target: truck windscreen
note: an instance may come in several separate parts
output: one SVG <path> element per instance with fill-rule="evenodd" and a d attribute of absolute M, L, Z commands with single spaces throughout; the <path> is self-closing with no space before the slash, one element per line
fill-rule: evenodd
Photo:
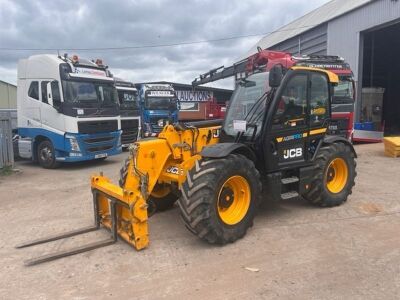
<path fill-rule="evenodd" d="M 121 107 L 122 106 L 129 108 L 137 109 L 139 107 L 138 104 L 138 99 L 137 92 L 130 91 L 118 90 L 118 96 Z"/>
<path fill-rule="evenodd" d="M 154 97 L 147 97 L 145 101 L 145 107 L 146 109 L 157 110 L 175 110 L 176 108 L 176 101 L 174 98 Z"/>
<path fill-rule="evenodd" d="M 83 106 L 95 104 L 99 104 L 104 107 L 108 107 L 115 106 L 118 101 L 117 96 L 116 90 L 112 84 L 104 83 L 91 82 L 81 81 L 63 81 L 64 101 L 69 103 L 78 104 L 82 104 Z"/>
<path fill-rule="evenodd" d="M 340 78 L 340 80 L 337 86 L 334 87 L 334 102 L 335 100 L 344 99 L 353 99 L 354 97 L 354 92 L 353 83 L 351 79 L 349 78 Z"/>

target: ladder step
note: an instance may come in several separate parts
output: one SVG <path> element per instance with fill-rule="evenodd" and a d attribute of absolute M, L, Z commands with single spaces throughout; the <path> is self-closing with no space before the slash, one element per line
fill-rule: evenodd
<path fill-rule="evenodd" d="M 294 198 L 297 198 L 299 196 L 298 192 L 294 191 L 289 191 L 291 192 L 288 192 L 281 194 L 281 198 L 282 200 L 286 200 Z"/>
<path fill-rule="evenodd" d="M 300 181 L 299 180 L 299 178 L 295 176 L 292 177 L 284 178 L 281 179 L 282 184 L 284 184 L 284 185 L 296 182 Z"/>

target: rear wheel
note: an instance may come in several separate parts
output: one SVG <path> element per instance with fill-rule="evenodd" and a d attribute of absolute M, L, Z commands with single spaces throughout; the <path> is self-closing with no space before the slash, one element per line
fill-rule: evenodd
<path fill-rule="evenodd" d="M 148 209 L 148 215 L 151 216 L 158 211 L 165 211 L 173 207 L 174 203 L 177 201 L 178 197 L 175 193 L 173 193 L 168 185 L 156 184 L 151 194 L 147 199 Z M 126 159 L 123 166 L 120 170 L 120 176 L 119 183 L 120 187 L 124 187 L 127 177 L 128 173 L 128 169 L 130 160 Z"/>
<path fill-rule="evenodd" d="M 52 169 L 56 168 L 60 165 L 59 164 L 56 160 L 55 155 L 55 150 L 51 141 L 47 140 L 42 140 L 39 144 L 37 148 L 37 156 L 39 164 L 44 168 L 48 169 Z"/>
<path fill-rule="evenodd" d="M 339 205 L 346 201 L 348 196 L 352 193 L 352 189 L 355 183 L 356 171 L 356 163 L 354 154 L 350 147 L 342 143 L 336 143 L 321 148 L 315 162 L 316 166 L 315 173 L 309 191 L 303 196 L 312 204 L 324 207 L 330 207 Z"/>
<path fill-rule="evenodd" d="M 235 241 L 244 236 L 248 228 L 252 226 L 254 217 L 261 193 L 261 185 L 259 173 L 255 167 L 252 161 L 241 155 L 231 154 L 225 158 L 219 159 L 202 160 L 196 163 L 196 166 L 188 172 L 186 182 L 182 185 L 181 194 L 182 194 L 178 202 L 181 210 L 182 218 L 187 228 L 194 234 L 211 243 L 224 244 Z"/>

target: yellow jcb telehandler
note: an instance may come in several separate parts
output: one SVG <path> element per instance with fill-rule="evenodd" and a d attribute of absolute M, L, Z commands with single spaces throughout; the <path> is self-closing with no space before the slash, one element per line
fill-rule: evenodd
<path fill-rule="evenodd" d="M 208 121 L 185 124 L 172 124 L 165 126 L 159 137 L 143 139 L 130 146 L 130 157 L 122 168 L 120 181 L 117 186 L 101 173 L 91 177 L 95 222 L 94 226 L 31 242 L 20 246 L 24 247 L 64 238 L 94 230 L 103 226 L 111 230 L 111 239 L 64 251 L 43 256 L 26 261 L 27 266 L 86 251 L 113 243 L 120 237 L 139 251 L 149 245 L 148 216 L 155 210 L 163 210 L 178 202 L 183 222 L 190 232 L 209 243 L 223 244 L 233 242 L 245 235 L 247 230 L 252 224 L 260 202 L 268 198 L 287 199 L 301 196 L 313 204 L 324 207 L 336 206 L 345 202 L 353 187 L 356 174 L 355 151 L 348 139 L 327 133 L 331 118 L 330 105 L 334 87 L 338 80 L 338 76 L 326 70 L 304 67 L 292 67 L 288 69 L 279 64 L 268 68 L 268 59 L 259 54 L 247 61 L 243 70 L 245 74 L 239 78 L 224 121 Z M 215 76 L 215 71 L 202 77 Z"/>

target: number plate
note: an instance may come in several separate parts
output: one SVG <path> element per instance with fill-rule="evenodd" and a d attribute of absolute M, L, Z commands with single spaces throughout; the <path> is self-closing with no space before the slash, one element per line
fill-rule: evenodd
<path fill-rule="evenodd" d="M 104 153 L 100 154 L 96 154 L 95 156 L 96 160 L 98 158 L 102 158 L 107 157 L 107 153 Z"/>

